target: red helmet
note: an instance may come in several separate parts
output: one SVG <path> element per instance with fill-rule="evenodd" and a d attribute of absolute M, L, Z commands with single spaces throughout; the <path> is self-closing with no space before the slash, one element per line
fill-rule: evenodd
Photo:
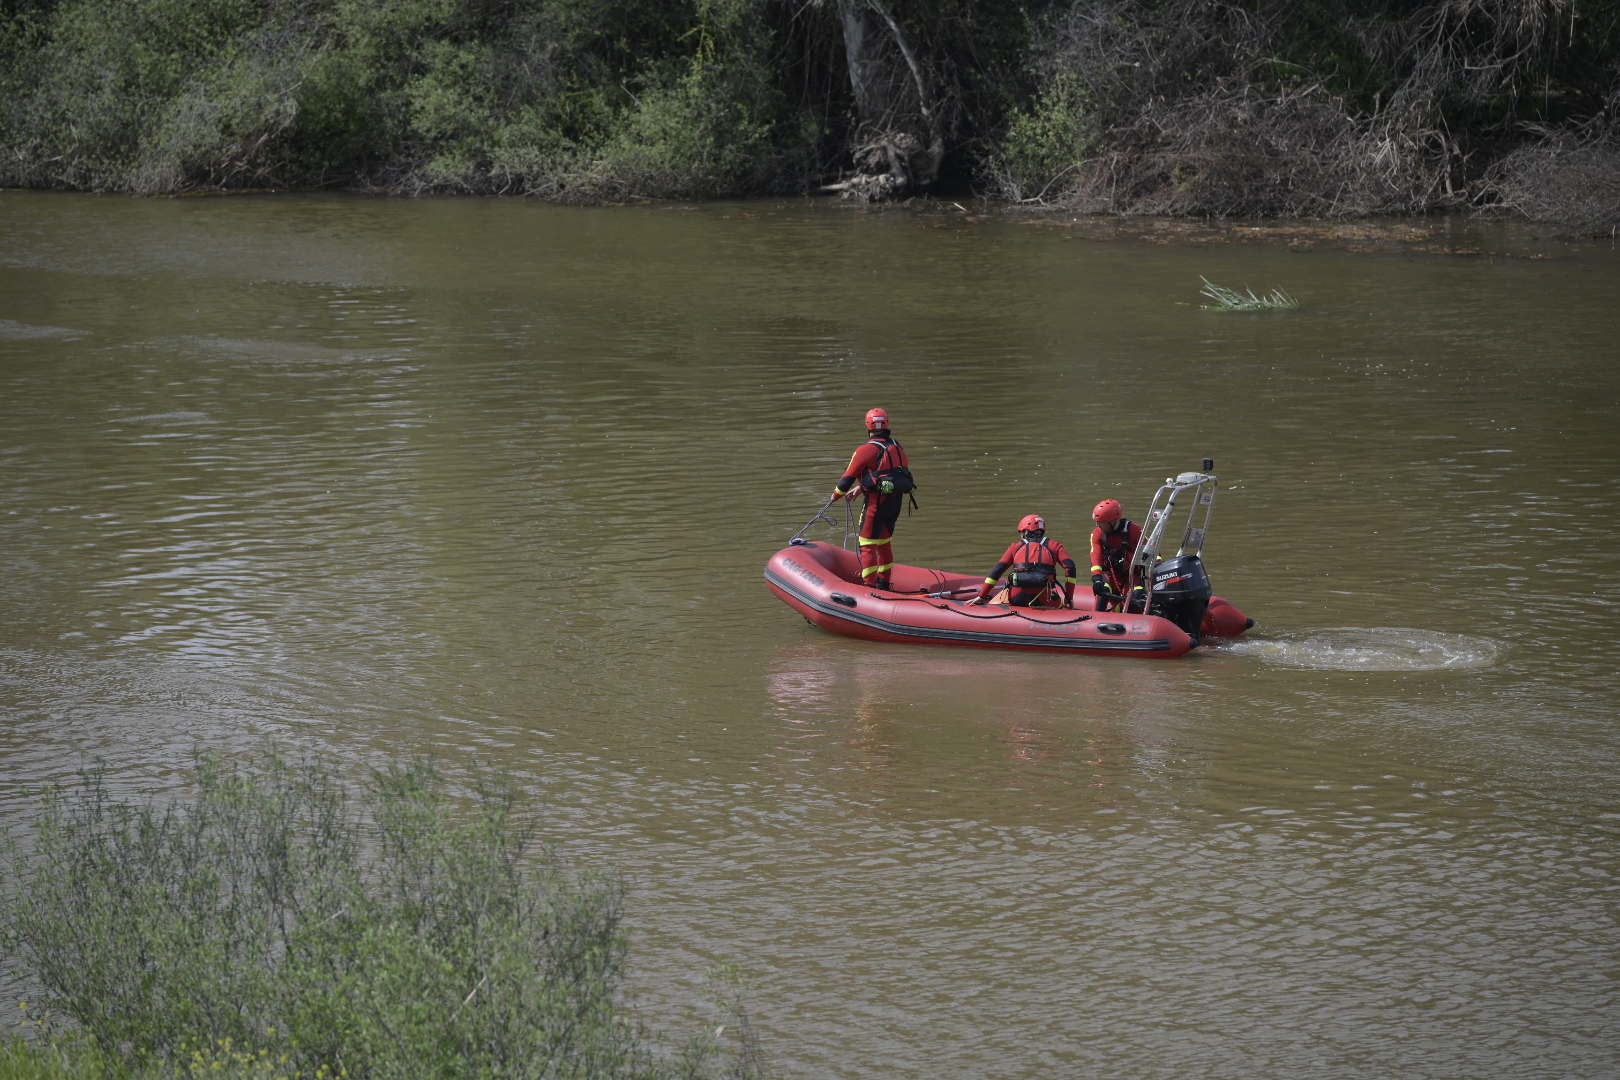
<path fill-rule="evenodd" d="M 1045 531 L 1045 525 L 1044 518 L 1035 514 L 1030 514 L 1022 518 L 1019 522 L 1017 528 L 1020 533 L 1031 531 Z"/>
<path fill-rule="evenodd" d="M 1092 516 L 1094 521 L 1099 525 L 1107 525 L 1119 521 L 1123 514 L 1121 505 L 1117 500 L 1110 498 L 1099 502 L 1094 508 Z"/>
<path fill-rule="evenodd" d="M 874 408 L 867 411 L 865 415 L 865 422 L 868 431 L 889 430 L 889 416 L 884 408 Z"/>

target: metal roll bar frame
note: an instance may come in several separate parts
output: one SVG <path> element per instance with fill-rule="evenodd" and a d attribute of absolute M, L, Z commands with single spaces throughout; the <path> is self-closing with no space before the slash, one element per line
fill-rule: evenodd
<path fill-rule="evenodd" d="M 1140 611 L 1146 612 L 1151 605 L 1152 583 L 1151 569 L 1158 562 L 1165 535 L 1174 517 L 1177 500 L 1188 491 L 1196 493 L 1193 502 L 1187 509 L 1186 523 L 1176 555 L 1201 556 L 1205 542 L 1218 484 L 1213 458 L 1203 458 L 1201 471 L 1191 471 L 1167 478 L 1154 494 L 1144 519 L 1142 535 L 1130 565 L 1127 586 L 1142 585 Z M 1136 603 L 1127 603 L 1127 610 L 1135 607 Z"/>

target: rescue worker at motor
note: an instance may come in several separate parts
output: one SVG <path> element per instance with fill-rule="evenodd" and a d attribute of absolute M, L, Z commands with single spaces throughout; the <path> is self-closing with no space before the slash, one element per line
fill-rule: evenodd
<path fill-rule="evenodd" d="M 857 485 L 865 500 L 858 536 L 862 583 L 880 589 L 889 590 L 893 560 L 891 540 L 905 495 L 915 487 L 906 452 L 890 431 L 888 414 L 883 408 L 872 408 L 864 416 L 869 439 L 854 451 L 848 467 L 836 483 L 832 496 L 833 500 L 852 496 Z"/>
<path fill-rule="evenodd" d="M 1046 537 L 1044 518 L 1031 513 L 1018 522 L 1019 539 L 1011 544 L 989 574 L 971 604 L 985 605 L 1001 575 L 1011 569 L 1008 601 L 1012 607 L 1057 606 L 1038 602 L 1044 597 L 1054 601 L 1060 584 L 1063 608 L 1072 608 L 1077 566 L 1060 541 Z"/>
<path fill-rule="evenodd" d="M 1109 610 L 1110 606 L 1104 598 L 1109 594 L 1125 597 L 1128 588 L 1142 589 L 1142 583 L 1128 581 L 1132 560 L 1141 537 L 1141 526 L 1125 518 L 1121 504 L 1117 500 L 1110 498 L 1097 503 L 1092 514 L 1096 526 L 1092 531 L 1090 540 L 1091 578 L 1098 610 Z"/>

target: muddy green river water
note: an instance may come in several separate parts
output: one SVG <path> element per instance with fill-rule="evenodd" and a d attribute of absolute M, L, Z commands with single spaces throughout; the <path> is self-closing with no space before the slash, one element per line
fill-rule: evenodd
<path fill-rule="evenodd" d="M 515 776 L 543 812 L 545 840 L 628 876 L 634 997 L 659 1027 L 690 1030 L 709 970 L 735 965 L 769 1066 L 789 1078 L 1599 1077 L 1620 1063 L 1620 697 L 1615 678 L 1620 612 L 1620 253 L 1491 227 L 1445 225 L 1440 245 L 1319 243 L 1144 230 L 1123 235 L 951 208 L 874 211 L 821 202 L 562 209 L 518 201 L 281 197 L 147 201 L 0 192 L 0 823 L 25 839 L 42 788 L 100 760 L 120 791 L 157 799 L 180 793 L 194 747 L 244 751 L 267 739 L 360 765 L 429 752 L 455 775 L 491 768 Z M 1160 662 L 863 643 L 815 631 L 764 588 L 762 564 L 823 502 L 875 404 L 889 409 L 921 485 L 894 541 L 901 561 L 982 573 L 1033 511 L 1071 548 L 1084 547 L 1092 503 L 1111 495 L 1138 513 L 1162 479 L 1213 457 L 1222 482 L 1205 555 L 1216 588 L 1260 622 L 1244 640 Z M 1293 311 L 1237 315 L 1203 309 L 1201 280 L 1298 297 Z"/>

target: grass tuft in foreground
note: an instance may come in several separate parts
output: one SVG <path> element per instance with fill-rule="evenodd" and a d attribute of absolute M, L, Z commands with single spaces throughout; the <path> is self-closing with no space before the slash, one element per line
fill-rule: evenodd
<path fill-rule="evenodd" d="M 0 1048 L 0 1075 L 368 1077 L 530 1077 L 743 1078 L 761 1075 L 758 1054 L 737 1001 L 728 1003 L 725 1043 L 714 1029 L 672 1047 L 640 1022 L 626 1006 L 622 883 L 613 875 L 572 870 L 549 851 L 532 849 L 510 788 L 498 782 L 454 799 L 433 767 L 421 763 L 374 773 L 362 797 L 352 798 L 337 775 L 313 762 L 291 763 L 269 751 L 249 767 L 207 756 L 197 761 L 194 796 L 163 805 L 119 801 L 96 773 L 51 794 L 28 853 L 9 848 L 0 907 L 0 950 L 20 966 L 13 975 L 43 991 L 29 1006 L 41 1033 Z"/>
<path fill-rule="evenodd" d="M 1264 295 L 1256 295 L 1250 288 L 1241 292 L 1215 284 L 1202 277 L 1203 286 L 1200 293 L 1214 302 L 1200 306 L 1205 310 L 1230 311 L 1251 311 L 1292 309 L 1299 307 L 1299 301 L 1280 289 L 1275 289 Z"/>

